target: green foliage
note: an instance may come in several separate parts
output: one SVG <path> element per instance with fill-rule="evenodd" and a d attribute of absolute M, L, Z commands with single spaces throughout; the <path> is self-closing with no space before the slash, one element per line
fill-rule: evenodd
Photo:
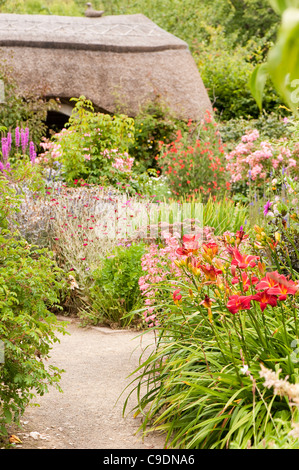
<path fill-rule="evenodd" d="M 14 214 L 20 209 L 18 208 L 19 202 L 19 196 L 16 195 L 16 191 L 8 183 L 7 179 L 0 175 L 0 192 L 2 197 L 0 199 L 0 231 L 3 229 L 7 229 L 8 227 L 13 221 Z"/>
<path fill-rule="evenodd" d="M 64 325 L 59 323 L 50 309 L 58 304 L 60 290 L 64 287 L 63 272 L 57 268 L 50 252 L 37 249 L 20 238 L 17 233 L 13 233 L 7 229 L 2 228 L 0 234 L 0 285 L 0 335 L 1 345 L 4 349 L 4 362 L 0 364 L 0 435 L 6 432 L 5 426 L 13 421 L 17 422 L 29 402 L 36 394 L 41 395 L 48 391 L 48 385 L 54 385 L 60 389 L 58 384 L 62 370 L 52 365 L 46 367 L 44 362 L 48 357 L 53 343 L 57 341 L 56 331 L 64 333 Z M 6 180 L 1 177 L 0 182 L 1 193 L 6 197 L 6 213 L 1 209 L 2 222 L 1 227 L 5 226 L 5 220 L 14 209 L 15 200 L 13 192 L 9 187 Z"/>
<path fill-rule="evenodd" d="M 215 28 L 207 27 L 208 39 L 198 44 L 198 54 L 196 58 L 201 76 L 207 90 L 210 98 L 216 109 L 220 119 L 224 121 L 235 118 L 257 118 L 259 114 L 258 106 L 253 98 L 249 85 L 249 81 L 254 68 L 255 64 L 261 60 L 261 47 L 254 42 L 243 46 L 237 44 L 234 46 L 231 37 L 226 37 L 222 25 Z M 278 107 L 280 102 L 274 91 L 268 86 L 265 98 L 265 111 L 269 112 Z"/>
<path fill-rule="evenodd" d="M 92 272 L 93 284 L 90 290 L 90 297 L 92 301 L 93 322 L 124 327 L 136 322 L 138 319 L 135 314 L 130 313 L 143 305 L 138 283 L 139 279 L 142 274 L 141 259 L 145 251 L 145 245 L 142 243 L 127 243 L 122 246 L 118 246 L 112 251 L 110 255 L 102 259 L 99 268 Z"/>
<path fill-rule="evenodd" d="M 30 14 L 58 15 L 75 16 L 81 16 L 86 8 L 85 1 L 81 2 L 76 0 L 65 0 L 62 2 L 58 0 L 44 0 L 46 1 L 38 0 L 3 0 L 0 4 L 0 11 L 3 13 Z M 94 1 L 93 4 L 95 4 L 97 0 Z"/>
<path fill-rule="evenodd" d="M 135 125 L 135 138 L 134 142 L 130 144 L 129 149 L 130 156 L 134 157 L 137 167 L 138 173 L 142 173 L 150 169 L 158 170 L 159 175 L 159 168 L 157 162 L 157 157 L 160 151 L 160 142 L 169 143 L 175 138 L 175 134 L 178 129 L 188 130 L 185 122 L 179 120 L 172 116 L 168 108 L 161 103 L 158 98 L 152 102 L 148 103 L 134 119 Z"/>
<path fill-rule="evenodd" d="M 298 91 L 299 61 L 298 57 L 299 43 L 299 4 L 297 0 L 289 1 L 272 0 L 270 3 L 276 11 L 282 15 L 281 22 L 276 42 L 269 52 L 266 63 L 257 66 L 252 75 L 251 80 L 251 90 L 259 106 L 262 107 L 262 98 L 265 93 L 264 89 L 267 78 L 270 78 L 276 90 L 287 105 L 295 112 L 297 112 L 298 106 Z"/>
<path fill-rule="evenodd" d="M 91 102 L 82 96 L 78 99 L 72 99 L 76 103 L 65 130 L 53 137 L 53 142 L 58 143 L 60 156 L 59 161 L 62 165 L 63 177 L 68 183 L 72 183 L 74 180 L 83 179 L 92 184 L 115 184 L 120 181 L 127 181 L 128 177 L 128 173 L 123 173 L 112 167 L 113 159 L 115 155 L 121 158 L 125 156 L 128 150 L 129 145 L 134 141 L 134 120 L 124 115 L 114 116 L 101 113 L 95 113 Z"/>
<path fill-rule="evenodd" d="M 218 123 L 218 127 L 226 152 L 230 152 L 234 148 L 236 144 L 246 132 L 255 129 L 257 129 L 261 138 L 270 140 L 284 137 L 291 138 L 292 132 L 287 123 L 283 121 L 282 117 L 274 113 L 268 114 L 264 112 L 256 119 L 248 119 L 240 118 Z"/>
<path fill-rule="evenodd" d="M 274 40 L 279 22 L 279 17 L 270 6 L 268 0 L 233 0 L 229 1 L 217 0 L 211 0 L 206 2 L 209 6 L 212 19 L 212 24 L 215 26 L 220 23 L 224 28 L 226 36 L 235 36 L 235 43 L 245 45 L 251 39 L 263 38 L 268 35 L 270 41 Z M 212 17 L 212 12 L 214 13 Z"/>

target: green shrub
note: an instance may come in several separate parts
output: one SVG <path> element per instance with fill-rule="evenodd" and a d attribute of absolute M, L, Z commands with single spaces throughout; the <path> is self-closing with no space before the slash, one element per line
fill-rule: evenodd
<path fill-rule="evenodd" d="M 141 259 L 145 251 L 145 246 L 143 243 L 135 244 L 126 243 L 122 246 L 118 246 L 107 256 L 101 260 L 100 267 L 92 272 L 93 284 L 89 291 L 90 295 L 93 314 L 93 322 L 100 323 L 122 327 L 137 323 L 139 319 L 135 314 L 130 315 L 131 311 L 135 310 L 142 306 L 142 300 L 138 282 L 142 274 Z"/>
<path fill-rule="evenodd" d="M 238 118 L 258 118 L 260 112 L 255 100 L 252 95 L 249 85 L 249 81 L 254 68 L 255 64 L 260 61 L 260 53 L 256 44 L 252 43 L 245 46 L 238 45 L 232 46 L 232 38 L 226 37 L 222 27 L 218 26 L 217 28 L 207 27 L 210 37 L 206 41 L 202 41 L 198 46 L 197 61 L 200 73 L 211 100 L 217 110 L 217 113 L 222 121 Z M 270 85 L 267 85 L 267 89 L 265 93 L 264 108 L 268 113 L 277 109 L 281 102 L 276 93 Z"/>
<path fill-rule="evenodd" d="M 236 144 L 247 131 L 252 131 L 253 129 L 257 129 L 261 138 L 266 139 L 278 139 L 282 137 L 289 137 L 292 135 L 292 131 L 288 127 L 288 123 L 283 121 L 282 117 L 275 113 L 266 114 L 264 111 L 257 119 L 247 119 L 241 118 L 235 119 L 231 119 L 225 122 L 219 122 L 218 127 L 221 137 L 223 143 L 227 152 L 231 151 L 236 145 Z"/>
<path fill-rule="evenodd" d="M 153 169 L 157 170 L 159 175 L 159 167 L 157 161 L 157 157 L 160 151 L 159 148 L 159 142 L 162 141 L 169 144 L 175 137 L 177 129 L 188 130 L 186 122 L 176 119 L 171 113 L 167 107 L 160 102 L 158 98 L 152 102 L 148 103 L 146 107 L 134 118 L 135 126 L 135 141 L 129 145 L 129 154 L 135 158 L 138 173 L 143 173 L 149 169 Z"/>
<path fill-rule="evenodd" d="M 49 358 L 49 354 L 53 343 L 57 341 L 56 331 L 64 333 L 64 325 L 60 323 L 50 309 L 57 306 L 59 300 L 60 292 L 65 286 L 63 273 L 55 264 L 49 251 L 37 249 L 7 229 L 1 228 L 0 239 L 0 335 L 1 345 L 4 351 L 4 362 L 0 363 L 0 435 L 6 434 L 6 426 L 13 421 L 17 422 L 28 404 L 37 394 L 42 395 L 48 391 L 48 386 L 53 385 L 60 389 L 58 384 L 62 371 L 53 365 L 45 365 L 44 361 Z M 12 190 L 8 188 L 7 181 L 0 176 L 0 185 L 1 193 L 5 196 L 0 208 L 1 218 L 1 227 L 8 225 L 4 223 L 14 210 L 14 205 L 16 201 Z"/>
<path fill-rule="evenodd" d="M 101 113 L 95 113 L 92 103 L 83 96 L 77 99 L 73 98 L 75 105 L 65 129 L 54 135 L 51 142 L 41 143 L 47 151 L 39 159 L 40 163 L 46 162 L 45 166 L 49 165 L 49 160 L 62 164 L 62 175 L 65 181 L 71 184 L 80 179 L 93 184 L 114 185 L 123 182 L 128 182 L 133 161 L 127 153 L 129 145 L 134 141 L 134 120 L 124 115 L 114 116 Z"/>

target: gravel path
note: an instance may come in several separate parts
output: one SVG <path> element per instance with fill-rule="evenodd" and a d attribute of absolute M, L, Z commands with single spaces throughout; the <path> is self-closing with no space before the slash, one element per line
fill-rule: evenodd
<path fill-rule="evenodd" d="M 23 442 L 16 447 L 30 449 L 164 449 L 164 438 L 158 434 L 151 434 L 142 441 L 140 434 L 134 435 L 141 423 L 140 418 L 134 418 L 131 412 L 123 419 L 122 409 L 127 393 L 117 402 L 118 397 L 131 380 L 127 377 L 138 365 L 141 348 L 153 343 L 153 336 L 147 334 L 143 336 L 141 344 L 136 332 L 94 327 L 84 328 L 80 327 L 77 321 L 69 319 L 67 329 L 70 335 L 59 335 L 61 342 L 54 345 L 49 363 L 65 370 L 60 383 L 63 393 L 51 387 L 48 393 L 36 399 L 39 407 L 28 407 L 22 419 L 22 429 L 14 432 Z M 136 399 L 134 394 L 129 404 L 128 411 L 132 408 Z"/>

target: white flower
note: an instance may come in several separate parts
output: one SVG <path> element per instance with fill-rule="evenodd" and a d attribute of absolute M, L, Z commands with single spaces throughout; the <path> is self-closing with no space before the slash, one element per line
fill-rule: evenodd
<path fill-rule="evenodd" d="M 240 367 L 240 371 L 242 374 L 246 374 L 248 370 L 248 365 L 244 365 L 241 369 Z"/>

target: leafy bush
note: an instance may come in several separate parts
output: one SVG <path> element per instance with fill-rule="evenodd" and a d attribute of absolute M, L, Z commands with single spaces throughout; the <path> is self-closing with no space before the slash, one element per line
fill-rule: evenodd
<path fill-rule="evenodd" d="M 65 129 L 53 136 L 52 141 L 41 143 L 46 152 L 39 157 L 38 162 L 46 167 L 51 163 L 57 163 L 62 165 L 62 175 L 66 182 L 70 184 L 83 178 L 89 183 L 114 185 L 128 181 L 134 159 L 130 157 L 127 152 L 130 143 L 134 142 L 134 120 L 124 115 L 116 116 L 111 116 L 107 114 L 95 113 L 91 102 L 82 96 L 78 99 L 73 99 L 76 103 Z"/>
<path fill-rule="evenodd" d="M 226 177 L 224 163 L 224 151 L 217 126 L 208 111 L 198 128 L 192 129 L 191 124 L 188 133 L 182 134 L 181 129 L 177 133 L 177 139 L 170 144 L 165 144 L 161 141 L 161 153 L 158 160 L 163 173 L 168 179 L 171 191 L 174 196 L 194 196 L 201 194 L 207 197 L 211 194 L 219 193 L 219 190 L 225 190 L 224 186 Z"/>
<path fill-rule="evenodd" d="M 120 326 L 122 327 L 139 322 L 139 317 L 130 313 L 142 306 L 142 299 L 138 284 L 139 279 L 142 273 L 141 264 L 141 258 L 145 251 L 145 245 L 142 243 L 126 243 L 121 246 L 116 247 L 110 254 L 101 260 L 99 268 L 92 272 L 93 283 L 89 291 L 91 300 L 92 316 L 94 322 Z"/>
<path fill-rule="evenodd" d="M 218 122 L 218 128 L 227 152 L 231 152 L 236 145 L 236 143 L 240 141 L 242 136 L 248 132 L 257 129 L 261 138 L 265 140 L 277 140 L 284 137 L 291 138 L 292 134 L 292 131 L 289 127 L 288 122 L 288 118 L 280 116 L 274 113 L 268 114 L 264 112 L 256 119 L 246 119 L 242 118 L 229 120 L 224 122 Z"/>
<path fill-rule="evenodd" d="M 211 27 L 206 28 L 210 35 L 209 39 L 198 44 L 198 65 L 201 76 L 213 105 L 217 108 L 217 113 L 222 121 L 239 118 L 258 118 L 259 114 L 259 109 L 255 100 L 252 95 L 249 83 L 255 64 L 261 60 L 258 48 L 255 44 L 250 44 L 246 46 L 241 46 L 238 44 L 232 47 L 232 41 L 230 37 L 226 37 L 222 27 L 220 25 L 215 29 Z M 265 111 L 270 112 L 277 109 L 281 102 L 272 87 L 267 84 L 264 106 Z"/>
<path fill-rule="evenodd" d="M 294 113 L 298 114 L 298 82 L 299 62 L 298 57 L 299 43 L 298 38 L 299 16 L 299 5 L 297 1 L 287 2 L 282 2 L 278 0 L 271 0 L 271 5 L 276 13 L 281 16 L 281 23 L 278 30 L 277 40 L 274 45 L 270 48 L 266 62 L 257 65 L 251 76 L 250 85 L 253 94 L 260 109 L 265 105 L 266 98 L 265 94 L 267 82 L 267 79 L 271 79 L 275 89 L 283 101 Z"/>
<path fill-rule="evenodd" d="M 58 322 L 56 317 L 51 311 L 52 306 L 57 308 L 61 291 L 65 288 L 64 276 L 53 260 L 50 252 L 37 249 L 6 228 L 1 228 L 0 239 L 1 250 L 0 255 L 0 277 L 1 281 L 0 294 L 0 335 L 1 345 L 4 350 L 4 362 L 0 364 L 0 434 L 6 434 L 6 425 L 13 421 L 17 422 L 28 404 L 36 394 L 41 395 L 48 391 L 48 386 L 53 385 L 60 389 L 58 382 L 63 371 L 52 365 L 45 366 L 44 361 L 48 358 L 53 343 L 57 341 L 56 331 L 64 333 L 64 325 Z M 6 179 L 0 176 L 0 184 L 1 192 L 4 196 L 1 204 L 0 211 L 2 217 L 1 227 L 6 225 L 6 221 L 14 210 L 14 206 L 17 202 L 12 191 L 9 187 Z"/>
<path fill-rule="evenodd" d="M 162 104 L 157 97 L 154 101 L 149 103 L 134 119 L 135 125 L 135 138 L 134 143 L 130 144 L 129 150 L 129 154 L 135 158 L 138 173 L 142 173 L 150 169 L 156 169 L 159 175 L 160 171 L 156 158 L 159 153 L 159 142 L 170 143 L 175 137 L 177 129 L 188 130 L 186 123 L 173 117 L 167 107 Z"/>

